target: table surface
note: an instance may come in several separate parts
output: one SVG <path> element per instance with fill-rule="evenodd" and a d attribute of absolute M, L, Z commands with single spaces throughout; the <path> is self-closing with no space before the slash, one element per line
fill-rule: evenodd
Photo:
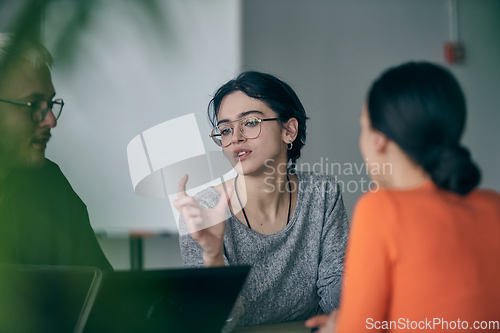
<path fill-rule="evenodd" d="M 274 324 L 252 326 L 238 327 L 232 333 L 286 333 L 309 333 L 312 331 L 304 326 L 304 321 L 297 321 L 293 322 L 290 322 Z"/>

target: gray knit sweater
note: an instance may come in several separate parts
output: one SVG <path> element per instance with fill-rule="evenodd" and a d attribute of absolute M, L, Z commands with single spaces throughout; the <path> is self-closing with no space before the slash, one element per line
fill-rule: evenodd
<path fill-rule="evenodd" d="M 238 326 L 274 323 L 296 320 L 304 320 L 321 313 L 328 313 L 338 306 L 343 262 L 348 230 L 348 220 L 338 185 L 333 177 L 312 173 L 297 172 L 299 187 L 296 207 L 288 225 L 278 233 L 267 235 L 260 234 L 241 223 L 229 212 L 230 218 L 226 220 L 224 240 L 225 254 L 224 260 L 230 265 L 251 265 L 252 269 L 239 295 L 243 307 L 239 307 Z M 184 265 L 188 267 L 203 267 L 202 248 L 188 234 L 180 237 L 181 251 Z M 213 208 L 220 199 L 219 193 L 211 187 L 198 193 L 195 197 L 203 208 Z M 186 227 L 181 216 L 180 227 Z"/>

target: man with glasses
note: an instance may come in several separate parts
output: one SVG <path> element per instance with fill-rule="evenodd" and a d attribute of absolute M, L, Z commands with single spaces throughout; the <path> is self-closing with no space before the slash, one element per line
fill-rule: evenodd
<path fill-rule="evenodd" d="M 50 67 L 53 61 L 49 52 L 40 43 L 33 41 L 15 41 L 7 34 L 0 34 L 0 264 L 17 264 L 97 266 L 105 270 L 112 269 L 99 246 L 89 222 L 86 206 L 73 190 L 57 165 L 45 158 L 45 150 L 51 135 L 51 129 L 55 127 L 63 109 L 64 103 L 60 98 L 55 99 L 55 91 L 51 78 Z"/>

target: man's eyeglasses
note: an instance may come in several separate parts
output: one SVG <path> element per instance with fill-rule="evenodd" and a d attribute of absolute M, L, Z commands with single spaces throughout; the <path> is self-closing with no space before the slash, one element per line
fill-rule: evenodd
<path fill-rule="evenodd" d="M 42 122 L 45 118 L 49 110 L 51 110 L 56 120 L 60 117 L 64 104 L 63 99 L 57 99 L 52 101 L 40 100 L 33 102 L 34 103 L 28 102 L 24 102 L 8 100 L 0 99 L 0 102 L 3 102 L 17 105 L 26 106 L 31 108 L 31 118 L 33 122 L 37 123 Z"/>
<path fill-rule="evenodd" d="M 230 145 L 232 141 L 232 136 L 234 132 L 234 126 L 229 126 L 237 121 L 239 124 L 239 130 L 242 136 L 248 139 L 252 139 L 256 138 L 260 135 L 261 131 L 261 123 L 266 121 L 270 121 L 279 120 L 278 118 L 273 118 L 261 119 L 254 117 L 244 117 L 231 122 L 221 124 L 213 128 L 211 134 L 209 135 L 218 146 L 222 147 L 226 147 Z"/>

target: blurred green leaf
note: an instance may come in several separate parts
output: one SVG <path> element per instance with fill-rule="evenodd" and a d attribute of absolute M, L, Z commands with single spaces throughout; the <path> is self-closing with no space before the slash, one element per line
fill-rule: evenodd
<path fill-rule="evenodd" d="M 139 28 L 151 30 L 144 32 L 152 35 L 156 35 L 159 44 L 166 43 L 169 38 L 165 38 L 168 31 L 168 25 L 161 4 L 165 1 L 159 0 L 121 0 L 119 1 L 103 0 L 26 0 L 24 4 L 8 30 L 13 33 L 14 45 L 20 40 L 33 38 L 38 40 L 42 40 L 43 27 L 45 14 L 53 6 L 58 4 L 67 3 L 74 4 L 75 10 L 70 18 L 61 18 L 62 21 L 68 21 L 63 30 L 59 35 L 53 46 L 53 56 L 60 62 L 67 64 L 72 62 L 78 49 L 77 45 L 81 36 L 82 32 L 86 31 L 92 27 L 94 14 L 101 9 L 104 4 L 108 5 L 110 4 L 115 5 L 119 8 L 132 8 L 132 10 L 138 10 L 142 13 L 130 13 L 131 24 L 136 24 Z M 140 18 L 146 17 L 148 25 L 144 25 Z"/>

